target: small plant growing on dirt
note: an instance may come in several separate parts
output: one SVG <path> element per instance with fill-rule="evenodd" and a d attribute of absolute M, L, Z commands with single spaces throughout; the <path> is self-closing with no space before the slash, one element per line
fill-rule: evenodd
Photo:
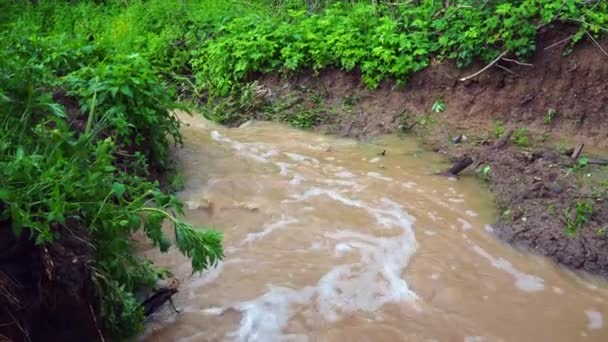
<path fill-rule="evenodd" d="M 486 164 L 486 165 L 483 166 L 480 171 L 480 175 L 484 181 L 488 182 L 491 178 L 491 166 Z"/>
<path fill-rule="evenodd" d="M 589 221 L 593 213 L 593 206 L 588 201 L 580 200 L 575 203 L 574 207 L 565 208 L 562 215 L 565 225 L 565 231 L 566 235 L 571 236 L 575 235 L 582 226 L 584 224 Z"/>
<path fill-rule="evenodd" d="M 500 138 L 504 133 L 505 131 L 505 127 L 503 123 L 498 121 L 496 121 L 494 127 L 494 135 L 496 138 Z"/>
<path fill-rule="evenodd" d="M 589 158 L 585 156 L 584 156 L 577 159 L 573 166 L 567 169 L 567 174 L 569 174 L 577 172 L 589 165 Z"/>
<path fill-rule="evenodd" d="M 444 111 L 445 111 L 446 107 L 444 100 L 442 98 L 438 98 L 433 104 L 432 107 L 432 111 L 435 113 L 440 113 Z"/>
<path fill-rule="evenodd" d="M 555 117 L 556 112 L 553 108 L 549 108 L 544 118 L 544 124 L 546 125 L 550 125 L 552 124 Z"/>
<path fill-rule="evenodd" d="M 517 146 L 524 148 L 530 146 L 530 138 L 529 140 L 527 128 L 523 127 L 522 127 L 514 131 L 512 138 L 511 137 L 512 141 L 514 141 Z"/>

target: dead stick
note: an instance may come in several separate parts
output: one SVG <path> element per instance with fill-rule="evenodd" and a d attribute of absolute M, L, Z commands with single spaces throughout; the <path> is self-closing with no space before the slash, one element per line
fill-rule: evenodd
<path fill-rule="evenodd" d="M 520 77 L 521 77 L 520 75 L 503 66 L 499 64 L 496 64 L 495 66 L 515 76 Z"/>
<path fill-rule="evenodd" d="M 608 56 L 608 52 L 605 50 L 604 49 L 591 34 L 587 31 L 584 32 L 587 34 L 587 35 L 593 42 L 598 48 L 601 52 L 602 52 L 607 56 Z"/>
<path fill-rule="evenodd" d="M 501 138 L 498 140 L 496 142 L 493 147 L 493 149 L 499 149 L 505 146 L 508 142 L 510 138 L 514 132 L 515 131 L 514 128 L 508 128 L 503 134 Z"/>
<path fill-rule="evenodd" d="M 97 320 L 95 314 L 91 305 L 89 303 L 89 307 L 92 318 L 95 326 L 99 335 L 100 339 L 101 342 L 105 342 L 105 340 L 101 331 L 98 326 Z"/>
<path fill-rule="evenodd" d="M 544 50 L 547 50 L 570 40 L 573 38 L 573 35 L 570 36 L 565 38 L 544 48 Z"/>
<path fill-rule="evenodd" d="M 469 156 L 465 156 L 455 163 L 448 170 L 438 174 L 449 176 L 455 176 L 463 170 L 473 163 L 473 161 Z"/>
<path fill-rule="evenodd" d="M 521 62 L 517 60 L 504 57 L 501 59 L 508 62 L 511 62 L 519 65 L 531 67 L 534 67 L 534 65 L 529 63 Z"/>
<path fill-rule="evenodd" d="M 572 159 L 577 160 L 579 157 L 584 147 L 584 144 L 582 143 L 575 148 L 571 156 Z"/>
<path fill-rule="evenodd" d="M 608 165 L 608 160 L 604 159 L 589 159 L 588 164 L 594 165 L 598 165 L 603 166 Z"/>
<path fill-rule="evenodd" d="M 465 81 L 475 77 L 479 75 L 487 70 L 495 64 L 506 55 L 509 51 L 507 50 L 503 52 L 500 55 L 490 63 L 483 68 L 477 72 L 473 74 L 459 79 L 461 81 Z"/>

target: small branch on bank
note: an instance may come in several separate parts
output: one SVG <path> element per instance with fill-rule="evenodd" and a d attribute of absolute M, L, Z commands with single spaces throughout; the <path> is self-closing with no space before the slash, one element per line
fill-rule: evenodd
<path fill-rule="evenodd" d="M 513 75 L 517 77 L 521 77 L 522 76 L 505 67 L 499 64 L 496 64 L 495 66 Z"/>
<path fill-rule="evenodd" d="M 577 146 L 574 150 L 571 156 L 571 157 L 573 160 L 577 160 L 579 157 L 584 147 L 584 144 L 582 143 L 578 145 Z"/>
<path fill-rule="evenodd" d="M 97 320 L 95 314 L 91 305 L 89 303 L 89 308 L 93 322 L 96 328 L 99 335 L 100 339 L 101 342 L 105 342 L 105 340 L 101 331 L 98 325 Z"/>
<path fill-rule="evenodd" d="M 177 288 L 168 287 L 164 287 L 155 292 L 152 296 L 145 300 L 142 305 L 144 309 L 144 314 L 146 317 L 150 315 L 159 309 L 165 302 L 170 301 L 173 308 L 177 311 L 173 305 L 172 300 L 172 296 L 178 292 Z"/>
<path fill-rule="evenodd" d="M 608 165 L 608 160 L 604 159 L 597 159 L 593 158 L 595 159 L 589 159 L 588 164 L 593 165 L 598 165 L 603 166 Z"/>
<path fill-rule="evenodd" d="M 459 81 L 465 81 L 473 78 L 481 74 L 490 68 L 503 58 L 503 57 L 507 55 L 509 51 L 507 49 L 503 52 L 495 59 L 483 68 L 475 73 L 473 74 L 459 79 Z"/>
<path fill-rule="evenodd" d="M 469 156 L 465 156 L 456 162 L 447 170 L 443 172 L 439 173 L 440 175 L 451 176 L 456 176 L 462 171 L 474 162 L 473 161 Z"/>
<path fill-rule="evenodd" d="M 499 149 L 507 145 L 508 142 L 515 130 L 513 127 L 509 128 L 505 131 L 500 139 L 496 141 L 496 142 L 492 148 L 495 149 Z"/>
<path fill-rule="evenodd" d="M 585 31 L 586 35 L 591 39 L 596 46 L 604 55 L 608 56 L 608 53 L 597 41 L 588 31 Z"/>
<path fill-rule="evenodd" d="M 545 51 L 552 48 L 557 46 L 572 39 L 573 37 L 573 35 L 570 35 L 570 36 L 563 39 L 544 48 Z"/>
<path fill-rule="evenodd" d="M 534 67 L 534 65 L 529 63 L 521 62 L 517 60 L 504 57 L 503 56 L 502 60 L 524 66 L 530 67 Z"/>

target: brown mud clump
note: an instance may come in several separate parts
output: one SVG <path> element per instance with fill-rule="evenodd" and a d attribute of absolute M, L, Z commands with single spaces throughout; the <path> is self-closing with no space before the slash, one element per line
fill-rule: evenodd
<path fill-rule="evenodd" d="M 583 42 L 571 51 L 566 41 L 576 28 L 564 25 L 542 28 L 538 35 L 536 55 L 526 62 L 509 58 L 503 59 L 476 77 L 463 81 L 459 80 L 483 68 L 485 64 L 478 64 L 466 70 L 459 69 L 447 62 L 440 62 L 412 76 L 403 88 L 387 81 L 375 90 L 366 89 L 358 74 L 331 70 L 284 79 L 276 76 L 262 76 L 257 79 L 257 89 L 262 100 L 250 113 L 254 118 L 286 121 L 297 127 L 314 127 L 318 131 L 363 139 L 379 134 L 416 131 L 423 140 L 453 160 L 467 156 L 474 160 L 472 169 L 487 180 L 503 214 L 495 227 L 497 235 L 511 243 L 550 257 L 563 265 L 608 277 L 608 208 L 607 204 L 608 169 L 600 165 L 587 165 L 587 157 L 574 160 L 559 152 L 553 141 L 560 141 L 569 148 L 584 142 L 587 149 L 608 147 L 608 81 L 608 66 L 605 55 L 591 42 Z M 492 148 L 493 143 L 506 127 L 520 128 L 521 137 L 512 139 L 500 149 Z M 441 103 L 443 108 L 435 108 L 435 103 Z M 457 137 L 469 136 L 461 142 Z"/>

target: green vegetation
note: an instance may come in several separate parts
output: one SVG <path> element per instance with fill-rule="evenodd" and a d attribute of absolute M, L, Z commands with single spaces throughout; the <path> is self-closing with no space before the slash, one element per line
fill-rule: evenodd
<path fill-rule="evenodd" d="M 266 108 L 254 79 L 262 74 L 275 73 L 283 75 L 333 68 L 356 72 L 371 89 L 389 78 L 402 86 L 411 74 L 429 66 L 432 60 L 448 59 L 463 67 L 477 60 L 487 63 L 503 53 L 523 60 L 534 52 L 537 29 L 560 21 L 577 26 L 571 45 L 589 36 L 597 37 L 608 31 L 608 2 L 577 0 L 461 0 L 375 1 L 285 0 L 229 1 L 203 0 L 63 1 L 41 0 L 37 1 L 4 1 L 0 3 L 0 229 L 32 243 L 34 249 L 75 240 L 95 255 L 91 266 L 101 327 L 116 339 L 132 336 L 142 329 L 143 312 L 133 293 L 152 284 L 164 273 L 136 255 L 130 236 L 141 229 L 160 250 L 168 249 L 170 242 L 161 229 L 164 220 L 173 225 L 176 248 L 192 259 L 193 271 L 202 271 L 222 258 L 221 235 L 215 231 L 195 229 L 176 218 L 181 212 L 181 202 L 159 189 L 158 176 L 172 170 L 168 153 L 171 143 L 181 144 L 178 119 L 168 110 L 177 107 L 175 101 L 196 103 L 207 117 L 222 123 L 237 123 L 246 112 L 260 109 L 267 118 L 285 121 L 305 129 L 318 123 L 324 113 L 319 105 L 309 108 L 285 100 L 283 105 L 295 108 L 289 116 L 282 113 L 279 106 Z M 404 130 L 434 122 L 430 114 L 412 120 L 405 114 L 402 120 Z M 525 129 L 514 135 L 516 144 L 526 147 L 529 142 Z M 430 109 L 437 113 L 446 110 L 442 98 Z M 174 187 L 180 187 L 180 178 L 174 178 Z"/>
<path fill-rule="evenodd" d="M 444 100 L 442 98 L 438 98 L 433 104 L 432 107 L 432 111 L 435 113 L 440 113 L 444 111 L 445 111 L 446 107 Z"/>
<path fill-rule="evenodd" d="M 497 139 L 503 136 L 503 135 L 505 131 L 505 127 L 503 123 L 501 122 L 495 122 L 494 127 L 494 135 Z"/>
<path fill-rule="evenodd" d="M 491 179 L 491 166 L 489 165 L 484 165 L 481 169 L 479 173 L 483 180 L 487 182 L 488 181 Z"/>
<path fill-rule="evenodd" d="M 556 112 L 553 108 L 549 108 L 544 118 L 544 124 L 547 125 L 551 125 L 553 122 L 555 118 Z"/>
<path fill-rule="evenodd" d="M 564 209 L 562 216 L 565 226 L 565 233 L 570 236 L 575 235 L 582 226 L 584 224 L 589 221 L 594 212 L 593 207 L 588 201 L 583 200 L 579 200 L 575 202 L 573 207 Z"/>
<path fill-rule="evenodd" d="M 527 128 L 523 127 L 521 127 L 514 131 L 510 141 L 512 141 L 519 147 L 524 148 L 530 146 L 531 143 L 528 134 Z"/>

